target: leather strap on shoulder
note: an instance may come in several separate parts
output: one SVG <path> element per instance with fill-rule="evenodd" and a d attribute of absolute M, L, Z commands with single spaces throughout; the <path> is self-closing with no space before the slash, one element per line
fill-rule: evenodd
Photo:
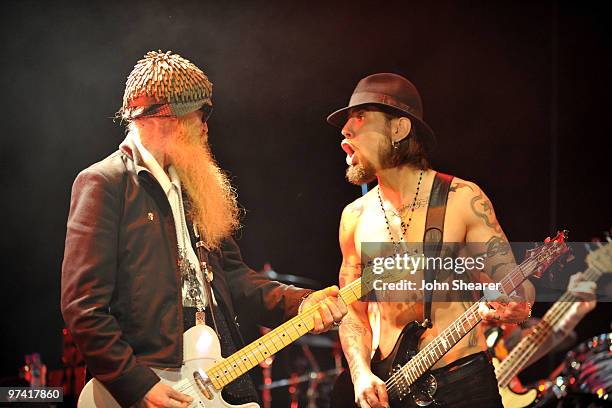
<path fill-rule="evenodd" d="M 432 185 L 426 219 L 425 231 L 423 239 L 424 247 L 424 255 L 428 258 L 439 256 L 442 246 L 445 216 L 449 191 L 453 176 L 437 172 Z M 432 327 L 431 309 L 432 297 L 432 290 L 424 290 L 424 319 L 423 324 L 428 328 Z M 425 282 L 432 282 L 437 271 L 425 269 Z"/>

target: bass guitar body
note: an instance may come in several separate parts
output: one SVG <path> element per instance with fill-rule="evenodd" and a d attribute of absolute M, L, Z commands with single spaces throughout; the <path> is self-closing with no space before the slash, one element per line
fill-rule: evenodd
<path fill-rule="evenodd" d="M 238 405 L 232 405 L 224 401 L 221 395 L 221 390 L 216 390 L 205 377 L 205 370 L 222 359 L 219 341 L 214 331 L 206 325 L 198 325 L 191 328 L 184 333 L 184 361 L 180 370 L 166 370 L 154 369 L 161 381 L 182 393 L 191 396 L 194 400 L 189 407 L 208 408 L 226 408 L 230 407 L 253 408 L 259 408 L 259 404 L 253 403 Z M 91 379 L 85 386 L 80 395 L 78 403 L 78 408 L 121 408 L 102 383 L 95 379 Z"/>
<path fill-rule="evenodd" d="M 413 322 L 404 327 L 391 353 L 384 360 L 372 361 L 371 367 L 373 374 L 385 381 L 392 375 L 394 371 L 406 364 L 417 352 L 421 337 L 425 330 L 418 322 Z M 407 389 L 401 389 L 389 395 L 389 401 L 392 408 L 426 406 L 436 388 L 435 380 L 433 376 L 426 374 L 418 380 Z M 332 391 L 331 402 L 331 407 L 356 407 L 354 389 L 349 371 L 345 370 L 336 380 Z"/>
<path fill-rule="evenodd" d="M 529 389 L 521 393 L 513 391 L 509 386 L 504 387 L 500 387 L 499 391 L 504 407 L 511 407 L 522 408 L 526 407 L 531 406 L 535 403 L 539 392 L 535 389 Z M 500 362 L 497 358 L 493 358 L 492 362 L 495 369 L 499 368 Z"/>

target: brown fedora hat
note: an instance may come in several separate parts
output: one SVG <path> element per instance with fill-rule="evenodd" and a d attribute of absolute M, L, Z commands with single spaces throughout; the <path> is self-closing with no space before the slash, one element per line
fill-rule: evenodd
<path fill-rule="evenodd" d="M 418 91 L 412 83 L 402 76 L 391 73 L 378 73 L 365 77 L 359 81 L 351 96 L 348 106 L 334 112 L 327 117 L 327 123 L 337 127 L 343 127 L 347 119 L 348 110 L 355 107 L 366 105 L 376 105 L 391 113 L 410 118 L 418 134 L 423 140 L 429 151 L 435 146 L 435 136 L 433 131 L 423 120 L 423 114 L 422 101 Z"/>

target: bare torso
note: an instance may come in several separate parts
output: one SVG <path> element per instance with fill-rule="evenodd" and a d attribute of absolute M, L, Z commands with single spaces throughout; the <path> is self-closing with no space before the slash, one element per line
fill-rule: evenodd
<path fill-rule="evenodd" d="M 353 234 L 354 249 L 357 257 L 361 258 L 361 242 L 391 242 L 378 194 L 378 186 L 346 208 L 351 212 L 350 222 L 341 227 Z M 411 321 L 423 321 L 423 312 L 422 291 L 410 291 L 410 298 L 403 302 L 378 302 L 376 306 L 380 312 L 381 330 L 379 337 L 379 348 L 383 358 L 391 352 L 402 329 Z M 455 179 L 448 199 L 444 227 L 443 242 L 465 242 L 467 230 L 464 213 L 471 210 L 469 206 L 470 201 L 463 199 L 458 189 L 471 187 L 464 180 Z M 422 338 L 420 349 L 430 342 L 466 310 L 466 303 L 457 302 L 433 302 L 432 309 L 433 328 L 426 331 Z M 435 172 L 431 171 L 423 181 L 423 187 L 411 216 L 411 221 L 404 240 L 411 243 L 422 243 L 430 192 Z M 443 366 L 461 357 L 484 350 L 484 338 L 479 332 L 479 325 L 464 338 L 433 367 Z M 401 220 L 386 202 L 385 209 L 390 228 L 394 236 L 394 240 L 398 239 L 401 229 Z M 418 272 L 412 277 L 417 283 L 422 281 L 422 273 Z"/>

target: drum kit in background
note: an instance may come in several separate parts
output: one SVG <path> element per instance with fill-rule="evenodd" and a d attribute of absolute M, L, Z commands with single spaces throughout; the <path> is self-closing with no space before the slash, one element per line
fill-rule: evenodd
<path fill-rule="evenodd" d="M 262 408 L 285 407 L 295 408 L 300 407 L 312 408 L 329 406 L 330 402 L 331 389 L 336 378 L 343 370 L 342 352 L 337 327 L 318 335 L 306 334 L 289 346 L 275 355 L 270 357 L 260 364 L 262 380 L 259 386 Z M 267 262 L 260 273 L 273 280 L 302 287 L 314 289 L 322 289 L 321 283 L 311 279 L 294 275 L 276 273 Z M 260 335 L 265 334 L 269 329 L 262 327 Z"/>
<path fill-rule="evenodd" d="M 325 333 L 317 335 L 307 334 L 260 364 L 260 373 L 253 371 L 260 393 L 262 408 L 291 407 L 317 408 L 330 406 L 330 395 L 335 379 L 345 369 L 337 327 Z M 537 383 L 538 397 L 532 406 L 540 408 L 549 407 L 601 407 L 612 406 L 612 333 L 605 333 L 582 342 L 567 353 L 563 362 L 548 378 Z M 85 382 L 85 364 L 67 329 L 63 329 L 62 368 L 45 372 L 40 356 L 36 354 L 26 356 L 25 365 L 20 367 L 20 376 L 0 379 L 0 386 L 46 384 L 47 386 L 64 387 L 65 406 L 73 406 Z M 311 279 L 293 275 L 277 274 L 267 263 L 260 272 L 271 279 L 307 288 L 320 289 L 322 284 Z M 269 329 L 261 327 L 259 335 L 265 334 Z"/>
<path fill-rule="evenodd" d="M 607 407 L 612 406 L 612 333 L 604 333 L 581 343 L 570 351 L 562 363 L 547 380 L 540 381 L 538 385 L 539 397 L 534 407 Z"/>
<path fill-rule="evenodd" d="M 305 407 L 310 408 L 329 407 L 331 390 L 337 376 L 345 369 L 343 356 L 337 329 L 318 335 L 306 335 L 276 355 L 271 357 L 261 364 L 263 378 L 259 387 L 263 408 L 288 407 Z M 583 407 L 588 408 L 612 406 L 612 333 L 604 333 L 581 343 L 569 351 L 561 365 L 545 380 L 538 382 L 539 395 L 533 406 L 538 408 Z M 321 289 L 321 284 L 313 280 L 298 276 L 278 274 L 266 263 L 261 273 L 270 278 L 281 282 L 314 289 Z M 556 346 L 561 350 L 570 348 L 571 344 L 565 342 Z M 262 335 L 269 329 L 262 328 Z"/>

